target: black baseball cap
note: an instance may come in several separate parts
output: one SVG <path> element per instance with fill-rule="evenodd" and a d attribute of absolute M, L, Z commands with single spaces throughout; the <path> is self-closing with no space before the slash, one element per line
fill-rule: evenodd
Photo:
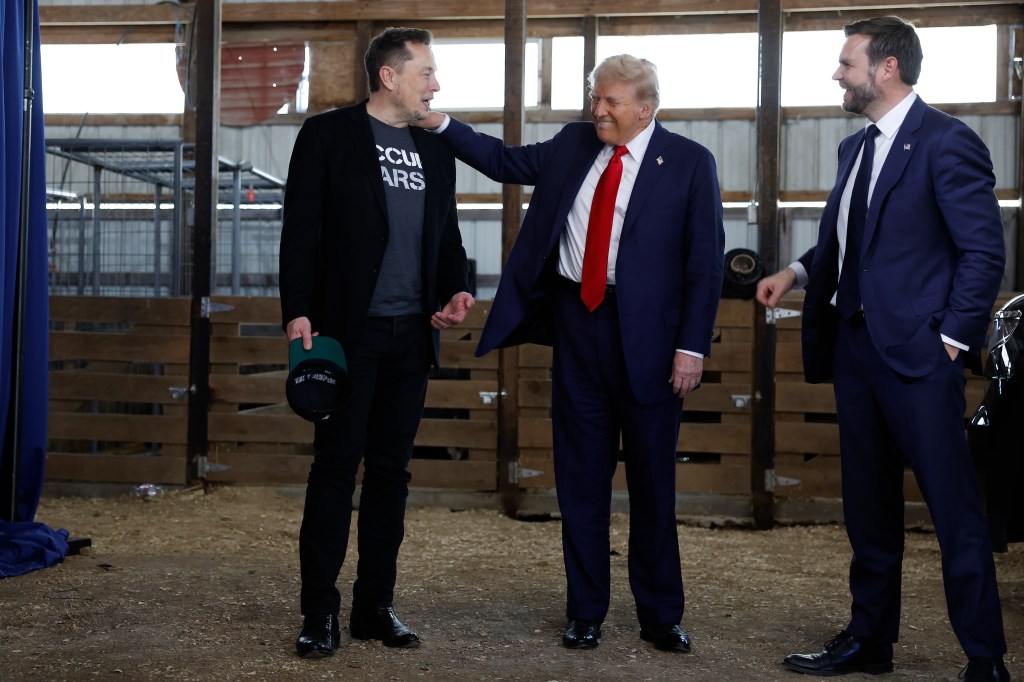
<path fill-rule="evenodd" d="M 325 421 L 344 407 L 351 393 L 351 383 L 348 373 L 344 352 L 339 342 L 333 338 L 322 336 L 312 336 L 312 349 L 306 351 L 303 346 L 301 337 L 293 340 L 289 346 L 289 373 L 286 383 L 286 398 L 292 410 L 301 417 L 312 422 Z"/>

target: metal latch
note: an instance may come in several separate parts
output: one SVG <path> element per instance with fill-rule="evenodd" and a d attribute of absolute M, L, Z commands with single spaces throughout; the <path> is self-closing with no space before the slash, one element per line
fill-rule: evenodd
<path fill-rule="evenodd" d="M 499 397 L 503 398 L 508 396 L 508 392 L 503 390 L 501 391 L 480 391 L 479 394 L 482 404 L 487 405 L 491 405 L 496 403 Z"/>
<path fill-rule="evenodd" d="M 752 396 L 748 394 L 732 394 L 731 398 L 737 408 L 745 409 L 751 407 Z"/>
<path fill-rule="evenodd" d="M 196 388 L 193 384 L 187 387 L 177 386 L 168 387 L 168 390 L 171 394 L 173 400 L 182 400 L 188 394 L 193 394 L 196 392 Z"/>

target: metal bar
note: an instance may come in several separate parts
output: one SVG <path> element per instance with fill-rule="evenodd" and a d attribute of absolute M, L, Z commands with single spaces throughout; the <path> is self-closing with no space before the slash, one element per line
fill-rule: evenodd
<path fill-rule="evenodd" d="M 154 209 L 153 218 L 154 222 L 153 261 L 153 272 L 154 278 L 153 293 L 154 297 L 159 298 L 161 293 L 161 189 L 161 185 L 157 184 L 154 189 Z"/>
<path fill-rule="evenodd" d="M 84 296 L 85 290 L 85 266 L 86 254 L 85 250 L 86 238 L 86 225 L 87 221 L 86 196 L 79 196 L 79 212 L 78 216 L 79 228 L 78 253 L 78 266 L 77 295 Z"/>
<path fill-rule="evenodd" d="M 184 196 L 182 178 L 184 144 L 179 142 L 174 150 L 173 199 L 171 240 L 170 244 L 171 252 L 171 257 L 169 278 L 170 296 L 176 297 L 181 295 L 182 234 L 184 216 L 183 207 Z"/>
<path fill-rule="evenodd" d="M 208 305 L 211 287 L 212 241 L 217 219 L 217 183 L 219 171 L 218 146 L 219 105 L 218 100 L 221 44 L 221 0 L 196 2 L 193 19 L 196 23 L 196 67 L 194 73 L 196 81 L 195 144 L 195 223 L 193 228 L 190 357 L 190 386 L 188 416 L 188 458 L 187 481 L 206 478 L 202 465 L 206 460 L 208 448 L 209 374 L 210 366 L 210 324 Z"/>
<path fill-rule="evenodd" d="M 233 172 L 233 194 L 231 272 L 231 294 L 237 297 L 240 293 L 241 247 L 241 168 L 236 168 Z"/>
<path fill-rule="evenodd" d="M 510 517 L 518 513 L 519 491 L 518 469 L 519 459 L 518 435 L 519 425 L 518 387 L 519 369 L 519 348 L 503 348 L 499 352 L 498 385 L 498 441 L 497 445 L 498 475 L 497 485 L 503 512 Z M 505 88 L 503 124 L 503 138 L 506 145 L 515 146 L 522 144 L 524 111 L 524 62 L 526 31 L 526 0 L 508 0 L 505 4 Z M 522 186 L 517 184 L 503 184 L 502 237 L 502 263 L 506 262 L 521 225 L 522 201 Z"/>
<path fill-rule="evenodd" d="M 759 46 L 759 98 L 757 112 L 758 183 L 756 192 L 760 253 L 767 272 L 775 272 L 778 268 L 779 226 L 778 222 L 781 97 L 781 59 L 783 24 L 780 0 L 759 0 L 758 22 Z M 769 325 L 761 306 L 754 304 L 753 386 L 751 479 L 752 511 L 756 528 L 767 529 L 774 525 L 775 369 L 776 338 L 774 325 Z"/>
<path fill-rule="evenodd" d="M 93 210 L 92 271 L 91 294 L 96 297 L 100 294 L 101 256 L 101 236 L 102 230 L 100 213 L 102 196 L 101 177 L 103 169 L 98 166 L 93 166 Z"/>

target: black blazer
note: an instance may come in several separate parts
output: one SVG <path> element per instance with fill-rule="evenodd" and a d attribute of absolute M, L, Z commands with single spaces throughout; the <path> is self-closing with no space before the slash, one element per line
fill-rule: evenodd
<path fill-rule="evenodd" d="M 343 347 L 350 347 L 368 310 L 389 237 L 389 220 L 380 166 L 365 102 L 308 118 L 299 131 L 290 162 L 284 201 L 284 218 L 280 249 L 280 290 L 283 324 L 302 316 L 310 318 L 313 331 L 339 340 Z M 429 324 L 429 314 L 443 306 L 457 292 L 468 291 L 467 261 L 458 227 L 455 196 L 455 163 L 451 151 L 433 135 L 416 128 L 410 129 L 422 162 L 426 185 L 423 238 L 423 262 L 424 324 Z M 433 358 L 437 364 L 439 337 L 435 330 L 433 337 Z"/>

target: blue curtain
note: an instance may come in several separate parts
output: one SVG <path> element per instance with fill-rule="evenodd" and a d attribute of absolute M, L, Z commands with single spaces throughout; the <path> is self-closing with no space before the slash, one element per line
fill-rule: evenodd
<path fill-rule="evenodd" d="M 8 470 L 12 456 L 17 458 L 16 511 L 11 523 L 0 522 L 0 575 L 13 575 L 61 561 L 67 550 L 66 531 L 57 532 L 33 521 L 43 485 L 47 426 L 48 308 L 47 247 L 45 205 L 45 153 L 39 46 L 38 0 L 32 0 L 29 17 L 23 0 L 4 0 L 0 5 L 0 153 L 0 280 L 0 441 L 3 445 L 1 472 Z M 18 264 L 22 183 L 22 157 L 24 120 L 26 21 L 33 40 L 33 88 L 35 92 L 31 130 L 30 192 L 27 262 Z M 21 449 L 17 452 L 12 438 L 15 398 L 11 379 L 17 362 L 15 355 L 15 333 L 23 333 L 24 358 L 19 421 L 21 429 Z M 17 284 L 21 268 L 26 286 L 26 313 L 24 321 L 18 319 Z M 2 497 L 10 499 L 10 477 L 0 477 L 6 492 Z"/>

